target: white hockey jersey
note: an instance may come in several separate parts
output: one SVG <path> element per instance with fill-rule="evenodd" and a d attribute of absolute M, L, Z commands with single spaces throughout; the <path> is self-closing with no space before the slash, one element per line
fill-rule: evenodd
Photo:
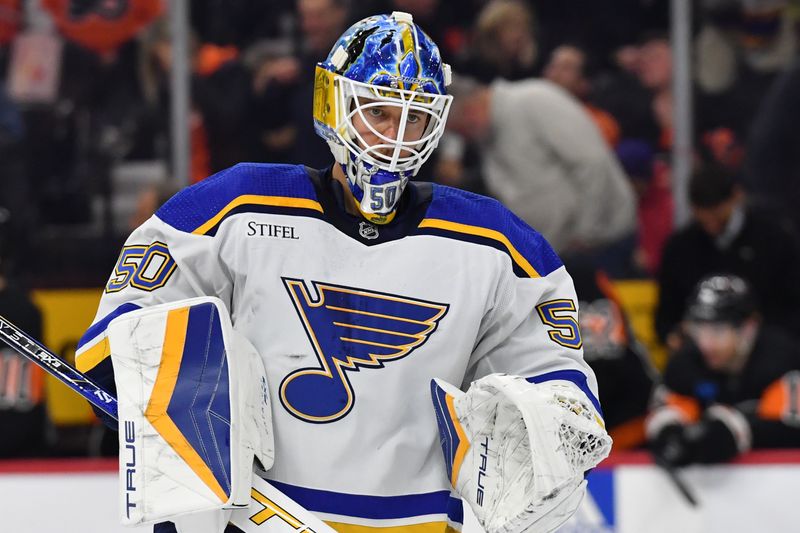
<path fill-rule="evenodd" d="M 461 528 L 461 502 L 451 496 L 449 478 L 450 458 L 443 457 L 429 390 L 434 376 L 467 388 L 472 380 L 497 372 L 521 375 L 536 381 L 567 378 L 583 389 L 599 410 L 594 375 L 583 360 L 575 294 L 569 275 L 545 240 L 496 201 L 448 187 L 412 182 L 407 188 L 395 221 L 380 227 L 343 212 L 341 187 L 325 172 L 291 165 L 239 164 L 179 193 L 128 238 L 106 287 L 95 321 L 80 341 L 76 366 L 112 389 L 114 379 L 104 329 L 113 318 L 134 309 L 200 295 L 217 295 L 228 306 L 234 327 L 248 337 L 264 359 L 273 405 L 276 458 L 268 476 L 280 489 L 341 531 L 446 531 Z"/>

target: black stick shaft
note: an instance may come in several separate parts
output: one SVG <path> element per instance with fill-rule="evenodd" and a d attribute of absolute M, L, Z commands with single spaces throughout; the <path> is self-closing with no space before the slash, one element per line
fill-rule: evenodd
<path fill-rule="evenodd" d="M 114 418 L 118 419 L 116 398 L 86 376 L 49 350 L 45 346 L 0 315 L 0 338 L 20 354 L 39 366 L 78 393 L 95 406 Z"/>

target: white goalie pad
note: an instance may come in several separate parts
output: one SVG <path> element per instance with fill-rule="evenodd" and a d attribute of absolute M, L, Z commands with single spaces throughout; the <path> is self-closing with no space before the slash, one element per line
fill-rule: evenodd
<path fill-rule="evenodd" d="M 470 506 L 487 533 L 550 532 L 560 526 L 575 512 L 585 492 L 585 473 L 607 457 L 611 448 L 611 441 L 598 414 L 585 394 L 573 383 L 559 380 L 533 384 L 520 377 L 494 374 L 474 382 L 466 393 L 441 380 L 432 380 L 432 393 L 448 474 L 454 488 Z"/>
<path fill-rule="evenodd" d="M 218 298 L 202 297 L 151 307 L 122 315 L 111 322 L 107 330 L 118 396 L 120 455 L 120 482 L 121 518 L 124 525 L 161 521 L 193 513 L 249 505 L 254 457 L 267 469 L 273 465 L 274 447 L 266 376 L 262 360 L 250 342 L 233 330 L 227 310 Z"/>

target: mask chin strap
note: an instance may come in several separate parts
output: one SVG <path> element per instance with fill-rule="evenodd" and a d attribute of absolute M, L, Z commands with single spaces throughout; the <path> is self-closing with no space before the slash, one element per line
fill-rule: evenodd
<path fill-rule="evenodd" d="M 367 165 L 351 156 L 346 164 L 342 165 L 348 180 L 348 184 L 355 199 L 358 210 L 365 219 L 375 224 L 386 224 L 392 221 L 396 215 L 396 207 L 404 190 L 409 178 L 403 173 L 397 172 L 390 173 Z M 396 178 L 382 183 L 372 184 L 372 177 L 382 173 L 384 178 L 390 177 Z"/>
<path fill-rule="evenodd" d="M 364 218 L 375 224 L 386 224 L 392 221 L 396 215 L 396 207 L 399 202 L 399 198 L 408 180 L 407 178 L 401 178 L 395 181 L 380 185 L 364 184 L 364 194 L 359 206 L 359 210 Z M 372 197 L 372 190 L 379 190 L 385 198 L 388 190 L 396 190 L 397 197 L 388 212 L 382 213 L 375 213 L 371 211 Z"/>

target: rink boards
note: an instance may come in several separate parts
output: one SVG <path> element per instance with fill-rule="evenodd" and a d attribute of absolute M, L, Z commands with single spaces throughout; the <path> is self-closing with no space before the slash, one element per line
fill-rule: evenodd
<path fill-rule="evenodd" d="M 665 474 L 651 463 L 644 452 L 616 454 L 589 476 L 589 494 L 575 519 L 560 531 L 566 532 L 673 533 L 731 533 L 760 531 L 781 532 L 797 531 L 797 490 L 800 485 L 800 451 L 756 451 L 731 465 L 689 468 L 678 473 L 698 500 L 698 507 L 690 506 Z M 0 500 L 2 504 L 2 531 L 21 533 L 67 532 L 102 533 L 149 531 L 149 528 L 122 528 L 117 519 L 116 460 L 77 460 L 0 461 Z M 471 516 L 467 516 L 464 533 L 480 533 Z"/>

